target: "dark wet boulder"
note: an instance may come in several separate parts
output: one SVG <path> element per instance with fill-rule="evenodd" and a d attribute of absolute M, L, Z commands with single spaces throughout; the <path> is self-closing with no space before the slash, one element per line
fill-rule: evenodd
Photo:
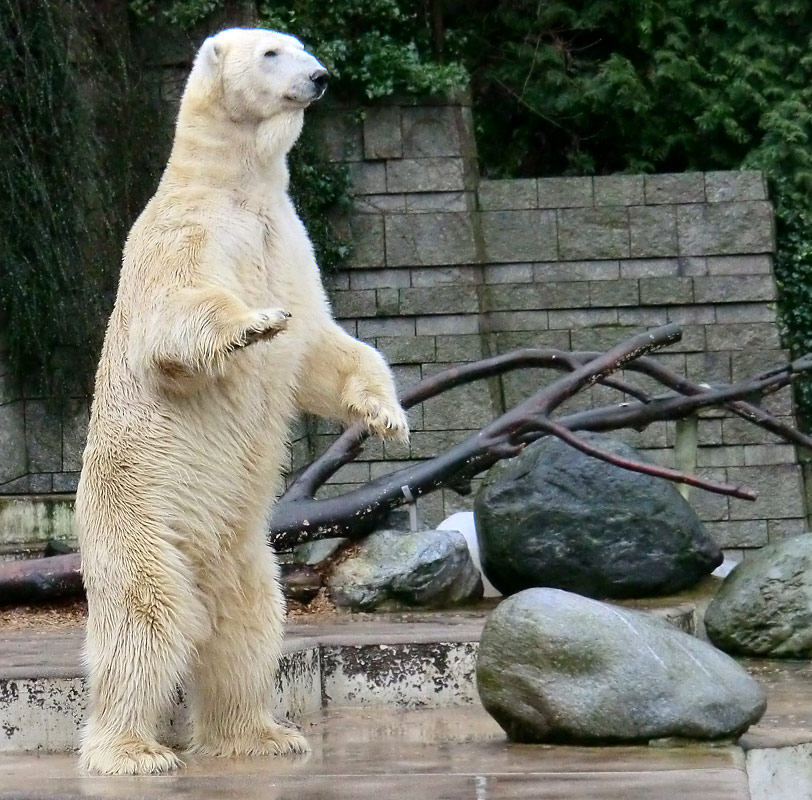
<path fill-rule="evenodd" d="M 626 470 L 582 454 L 557 438 L 548 437 L 531 445 L 519 457 L 498 463 L 488 473 L 475 499 L 475 518 L 484 575 L 505 595 L 533 587 L 555 587 L 598 598 L 629 598 L 668 594 L 691 586 L 714 570 L 723 561 L 721 550 L 708 535 L 700 519 L 672 482 Z M 578 434 L 602 448 L 627 459 L 645 460 L 642 455 L 621 441 L 595 434 Z"/>

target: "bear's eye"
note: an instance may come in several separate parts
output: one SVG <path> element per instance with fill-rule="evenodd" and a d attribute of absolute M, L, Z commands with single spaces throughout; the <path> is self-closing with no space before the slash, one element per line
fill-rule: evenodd
<path fill-rule="evenodd" d="M 265 52 L 264 56 L 268 58 L 272 58 L 277 56 L 278 52 L 275 50 L 269 50 Z"/>

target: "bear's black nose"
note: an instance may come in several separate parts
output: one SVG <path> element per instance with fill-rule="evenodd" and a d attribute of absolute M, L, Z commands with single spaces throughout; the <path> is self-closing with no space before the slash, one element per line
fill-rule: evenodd
<path fill-rule="evenodd" d="M 326 88 L 329 72 L 323 68 L 316 71 L 310 75 L 310 79 L 316 86 L 319 89 L 323 92 Z"/>

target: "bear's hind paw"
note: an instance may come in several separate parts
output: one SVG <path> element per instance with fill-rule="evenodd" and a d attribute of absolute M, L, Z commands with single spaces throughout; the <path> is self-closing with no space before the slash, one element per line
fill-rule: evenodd
<path fill-rule="evenodd" d="M 201 755 L 218 756 L 248 756 L 302 754 L 310 752 L 310 747 L 305 737 L 294 727 L 273 722 L 263 726 L 255 733 L 243 735 L 218 742 L 199 742 L 192 745 L 190 752 Z"/>
<path fill-rule="evenodd" d="M 269 726 L 260 734 L 259 739 L 260 745 L 269 747 L 266 752 L 279 755 L 310 753 L 310 745 L 302 733 L 295 728 L 281 725 L 275 723 Z"/>
<path fill-rule="evenodd" d="M 214 738 L 207 737 L 203 740 L 194 741 L 189 749 L 190 753 L 206 756 L 280 756 L 310 752 L 310 746 L 299 730 L 291 725 L 281 725 L 277 722 L 271 722 L 254 731 L 242 733 L 231 736 L 225 736 L 221 734 Z"/>
<path fill-rule="evenodd" d="M 96 745 L 90 744 L 84 747 L 80 754 L 80 768 L 88 772 L 109 775 L 144 775 L 165 773 L 180 768 L 184 764 L 171 749 L 157 743 L 145 740 L 130 739 L 122 741 L 109 741 Z"/>

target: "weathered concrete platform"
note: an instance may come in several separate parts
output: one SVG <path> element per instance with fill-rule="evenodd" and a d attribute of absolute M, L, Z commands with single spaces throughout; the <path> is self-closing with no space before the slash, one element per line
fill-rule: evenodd
<path fill-rule="evenodd" d="M 737 747 L 666 749 L 642 748 L 592 749 L 510 745 L 484 711 L 474 706 L 468 708 L 414 711 L 346 709 L 309 716 L 304 721 L 314 751 L 309 758 L 188 759 L 186 769 L 174 776 L 138 778 L 79 777 L 72 756 L 0 756 L 0 798 L 20 800 L 63 800 L 123 798 L 130 800 L 170 800 L 190 798 L 213 800 L 395 800 L 623 800 L 735 800 L 749 800 L 744 760 Z"/>
<path fill-rule="evenodd" d="M 444 639 L 458 642 L 479 641 L 486 614 L 443 614 L 391 616 L 378 620 L 369 615 L 337 615 L 334 619 L 317 623 L 295 623 L 287 625 L 284 646 L 284 651 L 290 653 L 320 644 L 327 647 L 345 644 L 360 646 L 382 644 L 438 642 Z M 69 630 L 44 630 L 0 631 L 0 679 L 49 678 L 69 678 L 84 675 L 84 668 L 81 662 L 82 627 Z"/>
<path fill-rule="evenodd" d="M 116 798 L 238 798 L 270 800 L 392 799 L 541 800 L 736 800 L 812 800 L 812 666 L 807 662 L 753 662 L 746 665 L 769 693 L 767 716 L 737 744 L 596 748 L 511 745 L 478 703 L 474 682 L 474 662 L 485 614 L 479 612 L 365 618 L 340 616 L 323 623 L 290 625 L 280 682 L 277 714 L 288 714 L 304 728 L 314 748 L 309 758 L 189 759 L 186 768 L 176 775 L 142 778 L 111 778 L 78 775 L 72 751 L 85 705 L 85 685 L 79 657 L 82 631 L 0 633 L 0 800 L 66 800 Z M 694 605 L 662 606 L 656 610 L 681 628 L 694 632 L 698 622 Z M 183 740 L 183 710 L 178 707 L 174 727 L 179 742 Z"/>

